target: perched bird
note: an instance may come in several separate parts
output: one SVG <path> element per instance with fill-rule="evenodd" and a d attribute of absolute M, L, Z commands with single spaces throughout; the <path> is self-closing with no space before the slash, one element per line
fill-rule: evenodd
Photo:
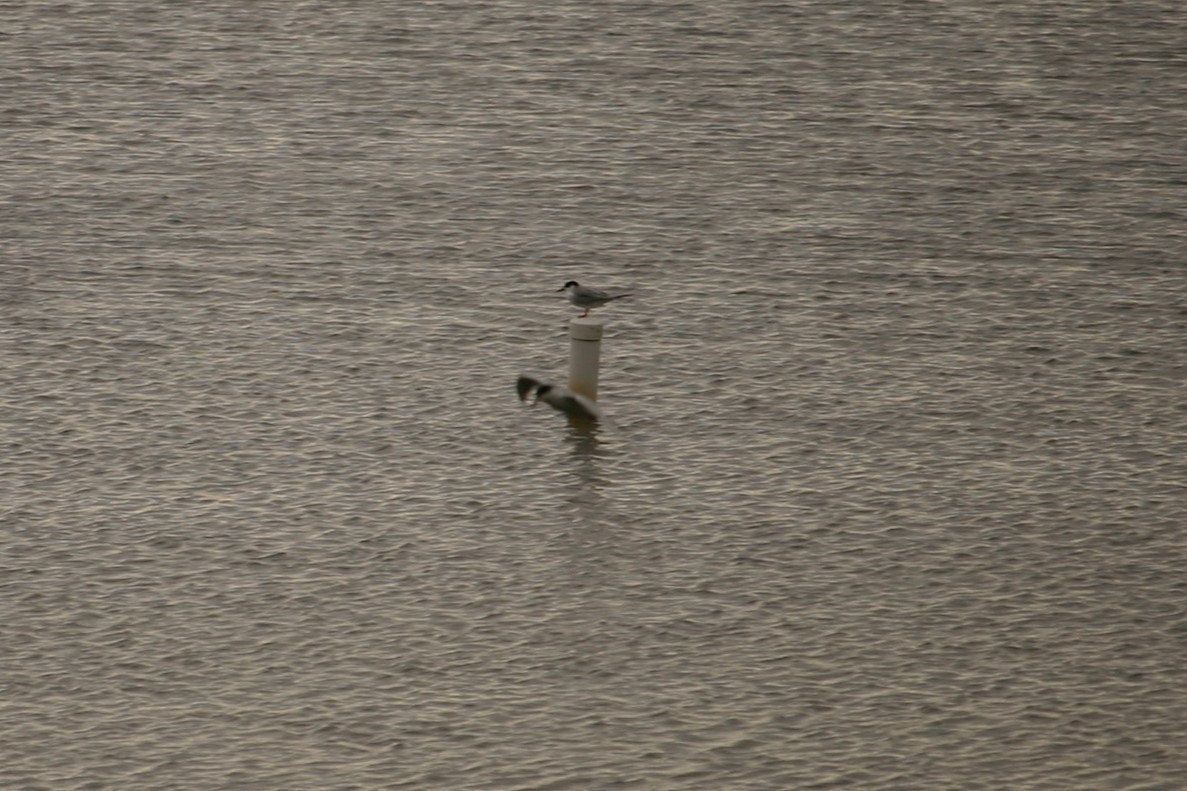
<path fill-rule="evenodd" d="M 613 300 L 629 296 L 631 294 L 620 294 L 612 296 L 604 291 L 590 287 L 579 285 L 577 281 L 569 281 L 557 292 L 568 291 L 570 303 L 585 310 L 581 318 L 588 316 L 590 309 L 604 305 Z"/>
<path fill-rule="evenodd" d="M 597 421 L 603 419 L 603 414 L 592 400 L 558 385 L 543 383 L 529 376 L 520 376 L 517 381 L 516 388 L 521 401 L 526 401 L 534 392 L 534 397 L 531 404 L 533 406 L 542 401 L 570 417 Z"/>

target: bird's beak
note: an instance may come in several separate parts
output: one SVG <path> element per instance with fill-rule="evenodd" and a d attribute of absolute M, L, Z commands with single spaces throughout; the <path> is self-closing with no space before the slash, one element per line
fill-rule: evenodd
<path fill-rule="evenodd" d="M 566 290 L 566 287 L 563 287 L 559 289 L 558 288 L 557 292 L 562 292 Z"/>

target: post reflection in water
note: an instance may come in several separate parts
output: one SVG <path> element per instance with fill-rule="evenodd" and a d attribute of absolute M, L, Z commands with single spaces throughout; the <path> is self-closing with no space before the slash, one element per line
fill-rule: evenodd
<path fill-rule="evenodd" d="M 608 482 L 601 472 L 600 462 L 605 453 L 605 446 L 599 436 L 600 428 L 596 421 L 575 417 L 569 417 L 568 421 L 570 429 L 567 439 L 572 448 L 573 470 L 575 475 L 571 501 L 580 507 L 580 511 L 588 518 L 598 521 L 604 512 L 604 498 L 602 493 Z"/>

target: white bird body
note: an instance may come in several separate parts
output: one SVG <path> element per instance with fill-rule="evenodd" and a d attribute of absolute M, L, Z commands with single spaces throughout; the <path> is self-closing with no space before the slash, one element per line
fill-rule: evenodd
<path fill-rule="evenodd" d="M 567 291 L 570 303 L 585 310 L 581 318 L 588 317 L 590 309 L 603 306 L 611 301 L 632 295 L 624 294 L 611 295 L 602 290 L 586 286 L 582 286 L 576 281 L 568 281 L 559 291 Z"/>
<path fill-rule="evenodd" d="M 542 401 L 557 410 L 571 417 L 587 420 L 602 421 L 605 417 L 594 401 L 582 395 L 573 392 L 563 386 L 543 383 L 529 376 L 520 376 L 517 381 L 517 391 L 521 401 L 526 401 L 534 392 L 533 406 Z"/>

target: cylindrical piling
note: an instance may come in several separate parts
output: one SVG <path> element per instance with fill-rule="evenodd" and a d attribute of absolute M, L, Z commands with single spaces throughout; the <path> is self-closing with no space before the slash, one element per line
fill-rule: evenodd
<path fill-rule="evenodd" d="M 600 347 L 604 322 L 600 319 L 592 317 L 571 319 L 569 327 L 570 347 L 569 390 L 596 401 L 600 360 Z"/>

